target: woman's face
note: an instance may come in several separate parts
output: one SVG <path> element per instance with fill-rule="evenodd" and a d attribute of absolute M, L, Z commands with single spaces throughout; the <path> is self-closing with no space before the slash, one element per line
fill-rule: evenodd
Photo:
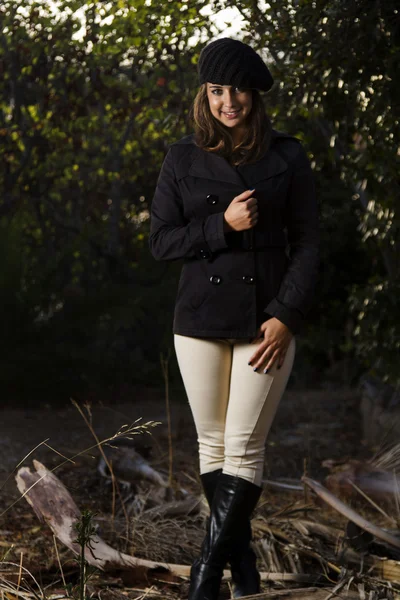
<path fill-rule="evenodd" d="M 241 128 L 244 124 L 246 119 L 252 108 L 252 90 L 248 88 L 240 88 L 233 86 L 214 84 L 207 81 L 207 94 L 212 115 L 223 123 L 227 127 L 232 129 Z"/>

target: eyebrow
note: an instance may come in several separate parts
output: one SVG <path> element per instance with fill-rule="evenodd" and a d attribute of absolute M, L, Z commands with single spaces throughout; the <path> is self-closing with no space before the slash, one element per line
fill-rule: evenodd
<path fill-rule="evenodd" d="M 216 84 L 212 84 L 208 87 L 213 88 L 214 88 L 218 87 L 216 88 L 229 87 L 227 88 L 232 87 L 239 87 L 237 86 L 229 86 L 231 85 L 224 86 Z"/>

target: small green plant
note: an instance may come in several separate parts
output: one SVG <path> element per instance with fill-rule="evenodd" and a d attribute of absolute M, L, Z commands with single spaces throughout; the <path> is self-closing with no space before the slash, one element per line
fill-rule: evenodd
<path fill-rule="evenodd" d="M 80 546 L 79 558 L 77 560 L 79 567 L 79 577 L 78 594 L 76 594 L 76 586 L 72 586 L 72 584 L 68 584 L 65 586 L 68 595 L 78 599 L 79 600 L 87 600 L 86 591 L 87 582 L 98 569 L 90 567 L 85 557 L 85 549 L 88 548 L 94 558 L 96 558 L 93 552 L 94 548 L 92 544 L 93 542 L 93 537 L 96 533 L 95 527 L 93 524 L 93 518 L 97 515 L 88 509 L 84 509 L 79 520 L 75 523 L 74 528 L 77 533 L 77 538 L 73 541 Z"/>

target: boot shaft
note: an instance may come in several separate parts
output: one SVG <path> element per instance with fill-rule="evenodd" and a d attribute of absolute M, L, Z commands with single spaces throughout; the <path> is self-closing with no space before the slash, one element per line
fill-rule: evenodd
<path fill-rule="evenodd" d="M 248 527 L 250 516 L 256 506 L 262 492 L 262 488 L 248 481 L 241 478 L 222 473 L 219 477 L 213 498 L 207 530 L 207 534 L 204 540 L 202 550 L 202 561 L 207 563 L 216 561 L 224 566 L 232 549 L 238 545 Z"/>
<path fill-rule="evenodd" d="M 222 469 L 218 469 L 213 471 L 205 473 L 200 475 L 200 478 L 203 489 L 205 495 L 210 508 L 211 508 L 212 502 L 217 484 L 219 479 L 219 477 L 222 473 Z"/>
<path fill-rule="evenodd" d="M 210 516 L 207 523 L 207 532 L 202 545 L 200 558 L 195 561 L 192 567 L 189 594 L 188 600 L 217 600 L 224 567 L 234 549 L 234 554 L 238 553 L 238 563 L 233 571 L 234 597 L 240 597 L 253 593 L 258 593 L 260 586 L 260 578 L 255 564 L 256 556 L 248 547 L 251 537 L 250 516 L 258 502 L 262 488 L 246 480 L 223 473 L 222 469 L 200 475 L 205 494 L 210 506 Z"/>

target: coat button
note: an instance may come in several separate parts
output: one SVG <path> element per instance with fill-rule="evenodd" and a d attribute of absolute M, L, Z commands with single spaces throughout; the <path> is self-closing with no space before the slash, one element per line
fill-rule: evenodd
<path fill-rule="evenodd" d="M 206 250 L 200 249 L 200 253 L 201 257 L 205 259 L 210 258 L 211 254 L 212 253 Z"/>
<path fill-rule="evenodd" d="M 218 196 L 214 194 L 208 194 L 206 197 L 207 203 L 210 204 L 214 205 L 215 204 L 218 202 Z"/>
<path fill-rule="evenodd" d="M 254 276 L 246 275 L 242 277 L 243 281 L 248 284 L 253 284 L 255 280 Z"/>
<path fill-rule="evenodd" d="M 210 277 L 210 282 L 216 285 L 220 284 L 222 280 L 222 278 L 221 277 L 217 275 L 214 275 Z"/>

